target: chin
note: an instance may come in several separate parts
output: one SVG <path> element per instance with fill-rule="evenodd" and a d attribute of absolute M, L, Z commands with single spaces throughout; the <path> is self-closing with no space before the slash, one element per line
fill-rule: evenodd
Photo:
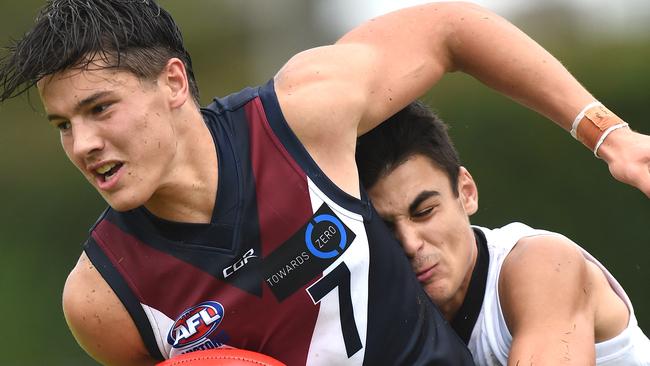
<path fill-rule="evenodd" d="M 450 298 L 449 293 L 445 288 L 437 287 L 430 287 L 432 288 L 427 288 L 425 289 L 428 296 L 432 299 L 434 303 L 438 304 L 438 305 L 446 303 L 449 299 Z"/>
<path fill-rule="evenodd" d="M 141 206 L 140 204 L 131 203 L 117 202 L 108 202 L 108 203 L 111 207 L 113 209 L 116 211 L 123 212 L 131 210 Z"/>
<path fill-rule="evenodd" d="M 105 200 L 111 208 L 117 211 L 122 212 L 131 210 L 142 206 L 145 202 L 144 200 L 140 200 L 132 196 L 127 199 L 116 196 L 112 196 L 102 195 Z"/>

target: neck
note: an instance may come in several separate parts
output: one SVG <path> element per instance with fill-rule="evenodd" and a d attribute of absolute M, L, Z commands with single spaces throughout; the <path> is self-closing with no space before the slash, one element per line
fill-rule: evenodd
<path fill-rule="evenodd" d="M 216 195 L 218 176 L 218 168 L 216 146 L 199 110 L 193 107 L 184 113 L 182 117 L 178 119 L 178 139 L 176 155 L 165 180 L 151 198 L 144 206 L 155 215 L 166 220 L 191 223 L 210 223 Z"/>
<path fill-rule="evenodd" d="M 476 239 L 473 230 L 469 226 L 469 235 L 467 240 L 471 242 L 471 250 L 468 269 L 466 272 L 461 284 L 453 296 L 445 303 L 440 305 L 439 307 L 444 316 L 447 321 L 452 321 L 455 317 L 463 303 L 467 295 L 473 274 L 477 261 L 478 255 L 478 251 Z"/>

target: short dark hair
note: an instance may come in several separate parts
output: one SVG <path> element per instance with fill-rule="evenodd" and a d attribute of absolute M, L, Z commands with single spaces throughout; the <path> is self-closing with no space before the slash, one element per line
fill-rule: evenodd
<path fill-rule="evenodd" d="M 415 101 L 366 134 L 358 138 L 356 150 L 356 160 L 362 185 L 367 189 L 371 189 L 379 179 L 389 174 L 400 165 L 415 155 L 423 155 L 448 174 L 454 194 L 458 195 L 457 187 L 460 165 L 460 158 L 447 132 L 447 125 L 430 109 L 420 101 Z"/>
<path fill-rule="evenodd" d="M 199 102 L 199 92 L 193 73 L 191 59 L 183 44 L 181 32 L 170 14 L 152 0 L 49 0 L 39 13 L 31 30 L 20 40 L 6 48 L 7 53 L 0 58 L 0 101 L 20 95 L 44 77 L 72 68 L 87 69 L 97 58 L 106 63 L 105 67 L 129 71 L 141 79 L 154 80 L 171 58 L 176 57 L 183 61 L 188 76 L 190 92 L 197 106 Z"/>

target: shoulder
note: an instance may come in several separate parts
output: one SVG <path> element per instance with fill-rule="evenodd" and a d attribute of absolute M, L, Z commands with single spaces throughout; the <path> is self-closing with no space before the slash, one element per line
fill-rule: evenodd
<path fill-rule="evenodd" d="M 101 276 L 84 253 L 80 257 L 76 265 L 67 278 L 63 292 L 63 309 L 66 320 L 70 329 L 80 346 L 91 356 L 100 362 L 107 365 L 134 365 L 151 364 L 155 361 L 150 358 L 135 326 L 127 311 L 113 291 Z"/>
<path fill-rule="evenodd" d="M 542 315 L 552 309 L 554 314 L 564 311 L 568 314 L 589 310 L 589 297 L 592 290 L 592 285 L 589 280 L 589 271 L 585 258 L 577 245 L 561 235 L 538 235 L 520 239 L 505 259 L 501 271 L 498 284 L 500 301 L 509 327 L 514 332 L 520 324 L 525 323 L 530 320 L 533 313 Z"/>
<path fill-rule="evenodd" d="M 395 57 L 393 53 L 386 50 L 383 43 L 355 40 L 309 49 L 294 56 L 282 67 L 275 77 L 276 92 L 283 112 L 292 126 L 306 119 L 329 122 L 324 128 L 329 129 L 336 128 L 354 132 L 354 137 L 368 131 L 422 95 L 433 83 L 429 83 L 426 88 L 415 86 L 413 80 L 405 80 L 406 66 L 399 67 L 398 62 L 388 62 L 386 52 Z"/>
<path fill-rule="evenodd" d="M 371 47 L 353 44 L 354 45 L 333 45 L 318 47 L 301 52 L 291 58 L 275 76 L 275 89 L 282 111 L 292 128 L 300 128 L 304 127 L 301 121 L 332 120 L 339 122 L 323 128 L 335 128 L 338 124 L 344 128 L 350 128 L 355 121 L 359 119 L 366 102 L 369 76 L 367 71 L 362 70 L 370 63 L 372 51 Z M 304 124 L 309 128 L 313 124 Z"/>
<path fill-rule="evenodd" d="M 574 270 L 579 267 L 583 267 L 585 263 L 584 257 L 579 247 L 567 238 L 558 234 L 548 233 L 548 234 L 529 236 L 520 238 L 509 254 L 504 264 L 504 269 L 509 269 L 517 271 L 524 270 L 524 271 L 532 265 L 534 269 L 548 270 L 552 269 L 555 272 L 561 272 L 564 270 Z"/>
<path fill-rule="evenodd" d="M 345 192 L 353 196 L 359 197 L 359 186 L 354 157 L 358 132 L 366 128 L 361 126 L 364 120 L 368 118 L 370 87 L 368 70 L 361 65 L 368 67 L 368 63 L 360 60 L 368 60 L 368 47 L 363 45 L 333 45 L 308 50 L 293 57 L 274 78 L 275 91 L 281 112 L 287 124 L 311 157 L 327 177 Z"/>
<path fill-rule="evenodd" d="M 501 309 L 512 338 L 509 356 L 509 363 L 518 363 L 523 360 L 535 360 L 535 364 L 557 364 L 562 363 L 579 365 L 594 364 L 595 356 L 595 287 L 589 276 L 589 268 L 580 248 L 568 239 L 559 235 L 538 235 L 520 239 L 504 262 L 498 286 Z"/>

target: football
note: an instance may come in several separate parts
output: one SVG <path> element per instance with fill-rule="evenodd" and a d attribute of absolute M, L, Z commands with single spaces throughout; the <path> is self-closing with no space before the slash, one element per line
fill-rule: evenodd
<path fill-rule="evenodd" d="M 247 350 L 232 348 L 215 349 L 198 351 L 177 356 L 157 364 L 156 366 L 248 366 L 252 365 L 263 366 L 286 366 L 285 364 L 269 356 L 256 352 Z"/>

